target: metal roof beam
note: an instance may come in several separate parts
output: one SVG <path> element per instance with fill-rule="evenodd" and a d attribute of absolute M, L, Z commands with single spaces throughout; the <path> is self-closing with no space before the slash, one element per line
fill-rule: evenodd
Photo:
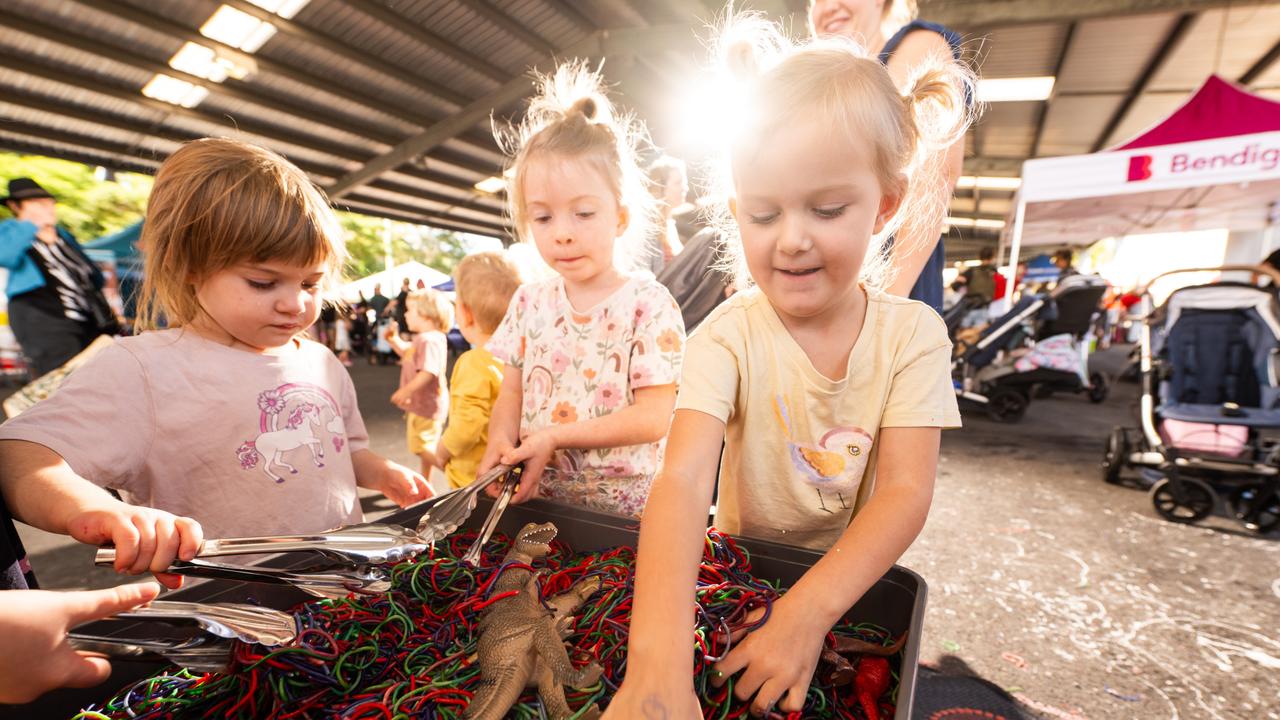
<path fill-rule="evenodd" d="M 27 154 L 55 157 L 88 165 L 106 167 L 112 170 L 134 172 L 145 174 L 154 174 L 156 167 L 131 160 L 79 151 L 70 151 L 7 137 L 0 135 L 0 149 Z M 1 134 L 4 127 L 0 127 Z"/>
<path fill-rule="evenodd" d="M 920 16 L 931 21 L 958 28 L 970 29 L 988 26 L 1079 21 L 1088 19 L 1165 12 L 1198 13 L 1207 10 L 1241 5 L 1240 0 L 1132 0 L 1014 0 L 919 0 Z"/>
<path fill-rule="evenodd" d="M 1243 86 L 1247 86 L 1251 84 L 1258 78 L 1267 72 L 1280 58 L 1280 40 L 1266 53 L 1238 78 L 1237 82 Z"/>
<path fill-rule="evenodd" d="M 556 47 L 542 37 L 536 34 L 498 9 L 492 6 L 488 0 L 458 0 L 473 12 L 482 17 L 540 54 L 553 54 Z"/>
<path fill-rule="evenodd" d="M 205 88 L 209 91 L 282 113 L 319 122 L 337 129 L 387 145 L 394 145 L 402 140 L 402 136 L 390 134 L 353 118 L 341 117 L 315 107 L 281 99 L 279 94 L 230 78 L 220 83 L 174 69 L 165 63 L 79 35 L 73 35 L 64 30 L 31 18 L 24 18 L 15 29 L 67 47 L 125 64 L 144 71 L 168 75 Z M 490 135 L 475 128 L 468 128 L 457 134 L 460 141 L 472 145 L 485 152 L 496 153 L 497 149 Z M 491 174 L 493 168 L 487 163 L 472 161 L 468 164 L 459 166 L 481 174 Z"/>
<path fill-rule="evenodd" d="M 504 245 L 510 245 L 509 236 L 505 233 L 495 233 L 491 231 L 464 226 L 449 222 L 432 219 L 416 214 L 411 215 L 387 209 L 375 204 L 354 202 L 348 199 L 335 202 L 335 207 L 342 210 L 370 216 L 382 217 L 411 224 L 424 225 L 436 229 L 493 237 L 503 241 Z"/>
<path fill-rule="evenodd" d="M 479 56 L 475 55 L 399 13 L 382 4 L 381 0 L 367 0 L 364 2 L 346 3 L 346 7 L 372 17 L 384 25 L 431 49 L 439 51 L 479 73 L 499 82 L 507 81 L 511 73 L 488 62 Z"/>
<path fill-rule="evenodd" d="M 450 139 L 462 129 L 473 125 L 489 115 L 493 107 L 503 107 L 527 95 L 530 87 L 529 81 L 524 75 L 508 81 L 488 96 L 478 99 L 449 118 L 404 141 L 358 170 L 340 179 L 327 189 L 331 196 L 338 197 L 382 174 L 389 171 Z M 641 48 L 650 53 L 677 47 L 696 47 L 698 42 L 691 28 L 684 25 L 660 26 L 636 30 L 599 31 L 561 53 L 563 57 L 597 57 L 631 52 Z"/>
<path fill-rule="evenodd" d="M 1052 91 L 1050 97 L 1043 102 L 1038 112 L 1030 157 L 1038 157 L 1050 107 L 1056 96 Z M 1073 21 L 1068 24 L 1060 51 L 1055 65 L 1053 74 L 1055 78 L 1060 76 L 1071 48 L 1078 23 Z"/>
<path fill-rule="evenodd" d="M 153 152 L 150 157 L 140 154 L 138 146 L 62 131 L 55 131 L 38 125 L 5 119 L 0 125 L 0 130 L 49 140 L 81 149 L 89 149 L 129 158 L 134 170 L 155 174 L 155 168 L 137 161 L 161 163 L 167 155 Z M 422 217 L 462 223 L 500 233 L 505 231 L 502 226 L 481 220 L 452 216 L 402 203 L 364 197 L 364 201 L 367 205 L 375 202 L 379 205 L 402 209 L 412 209 L 415 214 Z M 334 170 L 306 162 L 295 162 L 298 167 L 309 173 L 323 175 Z M 53 148 L 46 148 L 53 156 L 71 159 L 70 154 Z"/>
<path fill-rule="evenodd" d="M 314 89 L 341 97 L 374 110 L 392 115 L 406 122 L 422 125 L 435 119 L 427 113 L 403 109 L 383 98 L 378 98 L 356 90 L 343 83 L 334 83 L 332 77 L 323 77 L 277 61 L 260 54 L 250 54 L 205 36 L 195 29 L 180 24 L 157 14 L 117 0 L 73 0 L 80 4 L 172 37 L 206 46 L 239 59 L 248 64 Z M 462 94 L 442 87 L 423 88 L 455 105 L 463 104 L 469 99 Z"/>
<path fill-rule="evenodd" d="M 414 72 L 412 68 L 399 67 L 369 53 L 353 48 L 349 44 L 324 33 L 307 27 L 294 20 L 286 19 L 245 0 L 219 0 L 235 9 L 274 25 L 279 32 L 295 37 L 306 43 L 314 45 L 376 71 L 389 78 L 415 85 L 428 92 L 445 98 L 444 93 L 460 95 L 458 101 L 449 100 L 456 105 L 462 105 L 468 98 L 436 83 L 430 79 Z"/>
<path fill-rule="evenodd" d="M 1016 177 L 1020 176 L 1024 160 L 1016 158 L 967 157 L 964 161 L 963 171 L 965 175 L 985 176 Z"/>
<path fill-rule="evenodd" d="M 3 91 L 0 102 L 10 104 L 119 130 L 176 142 L 186 142 L 204 137 L 201 133 L 180 130 L 156 123 L 146 123 L 96 111 L 81 106 L 36 95 L 27 91 L 0 87 Z M 468 195 L 462 197 L 447 195 L 427 189 L 388 180 L 377 180 L 370 186 L 445 205 L 462 210 L 492 215 L 496 219 L 502 219 L 503 209 L 477 204 L 487 196 L 473 188 L 467 189 Z M 330 178 L 339 177 L 344 172 L 341 167 L 308 161 L 291 156 L 291 161 L 308 172 Z M 0 119 L 0 129 L 7 121 Z M 33 123 L 32 128 L 43 127 Z"/>
<path fill-rule="evenodd" d="M 1132 86 L 1092 146 L 1091 152 L 1097 152 L 1104 148 L 1111 136 L 1123 122 L 1134 105 L 1170 56 L 1175 48 L 1193 24 L 1197 16 L 1195 13 L 1183 13 L 1178 19 L 1160 46 L 1151 57 L 1142 73 Z"/>
<path fill-rule="evenodd" d="M 350 161 L 366 162 L 370 157 L 353 150 L 349 147 L 252 119 L 240 119 L 203 109 L 199 106 L 187 108 L 148 98 L 136 90 L 113 87 L 87 76 L 58 70 L 0 50 L 0 66 L 81 90 L 104 95 L 135 104 L 166 115 L 177 115 L 220 126 L 234 132 L 242 132 L 305 148 Z M 474 191 L 473 183 L 467 179 L 435 170 L 408 166 L 398 169 L 401 173 L 442 185 L 470 192 Z M 441 161 L 469 169 L 468 165 L 477 165 L 473 160 L 465 160 L 450 150 L 437 153 Z M 486 167 L 480 174 L 493 174 L 492 168 Z"/>
<path fill-rule="evenodd" d="M 275 93 L 256 88 L 249 84 L 229 78 L 224 82 L 220 83 L 174 69 L 165 62 L 156 61 L 123 48 L 102 43 L 74 32 L 26 17 L 12 29 L 68 47 L 130 66 L 146 72 L 168 75 L 207 89 L 211 92 L 258 105 L 271 110 L 323 123 L 349 133 L 369 138 L 384 144 L 395 144 L 397 138 L 351 119 L 339 117 L 313 106 L 307 106 L 283 100 Z"/>
<path fill-rule="evenodd" d="M 585 15 L 572 4 L 564 0 L 545 0 L 547 4 L 556 12 L 576 25 L 581 31 L 589 33 L 599 30 L 592 20 Z"/>
<path fill-rule="evenodd" d="M 505 232 L 505 228 L 499 224 L 477 219 L 456 216 L 427 209 L 411 204 L 353 192 L 346 200 L 368 204 L 375 204 L 393 210 L 418 214 L 440 220 L 452 221 L 459 224 L 465 224 L 489 230 L 496 233 Z"/>

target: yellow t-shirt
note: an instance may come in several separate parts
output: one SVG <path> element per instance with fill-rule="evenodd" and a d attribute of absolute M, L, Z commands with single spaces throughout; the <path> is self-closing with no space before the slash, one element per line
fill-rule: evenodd
<path fill-rule="evenodd" d="M 716 526 L 725 532 L 825 550 L 833 545 L 869 496 L 874 482 L 876 436 L 880 427 L 959 427 L 960 418 L 950 375 L 951 345 L 941 318 L 927 305 L 869 289 L 865 324 L 852 350 L 844 379 L 832 380 L 818 372 L 758 288 L 734 296 L 709 316 L 688 340 L 677 408 L 701 411 L 726 422 L 726 442 L 720 471 Z"/>
<path fill-rule="evenodd" d="M 443 445 L 452 456 L 445 468 L 445 473 L 452 487 L 457 488 L 467 485 L 475 480 L 477 467 L 483 456 L 487 445 L 487 429 L 491 413 L 502 383 L 504 365 L 483 347 L 476 347 L 464 353 L 457 359 L 450 379 L 448 425 L 442 437 Z"/>

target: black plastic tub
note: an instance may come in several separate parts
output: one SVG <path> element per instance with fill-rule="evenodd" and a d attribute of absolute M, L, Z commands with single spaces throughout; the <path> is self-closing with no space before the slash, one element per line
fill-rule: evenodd
<path fill-rule="evenodd" d="M 849 614 L 852 621 L 876 623 L 897 635 L 908 631 L 908 639 L 904 647 L 895 720 L 910 720 L 916 683 L 919 648 L 927 591 L 925 581 L 910 569 L 894 566 L 862 597 Z M 590 551 L 623 545 L 636 546 L 638 527 L 636 521 L 573 507 L 537 500 L 507 509 L 497 528 L 510 535 L 529 522 L 553 522 L 559 530 L 558 538 L 575 550 Z M 138 662 L 114 662 L 112 677 L 98 689 L 53 691 L 31 705 L 0 707 L 0 718 L 70 718 L 82 708 L 105 699 L 124 685 L 160 671 L 163 665 Z M 165 599 L 199 602 L 252 602 L 284 611 L 312 597 L 290 587 L 225 581 L 206 581 L 167 595 Z M 760 578 L 780 581 L 784 587 L 792 584 L 822 556 L 818 552 L 747 538 L 738 543 L 751 554 L 753 574 Z M 141 623 L 134 624 L 116 623 L 92 623 L 80 629 L 92 633 L 146 636 L 146 632 L 164 632 L 164 626 Z M 413 526 L 429 504 L 387 515 L 382 521 Z M 489 502 L 482 499 L 466 526 L 477 530 L 488 512 Z M 306 561 L 281 555 L 261 564 L 277 567 L 303 565 Z"/>

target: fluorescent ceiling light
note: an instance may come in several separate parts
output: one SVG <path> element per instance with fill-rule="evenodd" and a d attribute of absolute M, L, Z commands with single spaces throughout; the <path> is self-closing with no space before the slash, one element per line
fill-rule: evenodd
<path fill-rule="evenodd" d="M 167 75 L 156 74 L 141 91 L 145 96 L 187 108 L 193 107 L 203 101 L 208 94 L 207 89 Z"/>
<path fill-rule="evenodd" d="M 223 82 L 228 75 L 227 70 L 218 60 L 217 54 L 211 49 L 188 41 L 169 61 L 169 65 L 175 69 L 216 82 Z"/>
<path fill-rule="evenodd" d="M 250 53 L 256 52 L 268 40 L 276 34 L 276 29 L 274 25 L 268 22 L 261 22 L 258 26 L 239 46 L 244 51 Z"/>
<path fill-rule="evenodd" d="M 253 4 L 287 19 L 294 17 L 300 10 L 308 4 L 310 0 L 248 0 Z"/>
<path fill-rule="evenodd" d="M 246 13 L 226 5 L 221 5 L 217 10 L 200 29 L 202 35 L 234 47 L 241 48 L 251 36 L 258 32 L 260 27 L 264 22 Z"/>
<path fill-rule="evenodd" d="M 974 188 L 1012 191 L 1020 188 L 1022 182 L 1020 178 L 1010 177 L 961 176 L 955 186 L 959 189 L 970 189 Z"/>
<path fill-rule="evenodd" d="M 495 194 L 503 190 L 506 186 L 506 180 L 501 177 L 488 177 L 474 184 L 476 189 L 489 194 Z"/>
<path fill-rule="evenodd" d="M 1055 81 L 1054 76 L 1042 76 L 1040 77 L 1005 78 L 983 78 L 978 81 L 978 101 L 985 102 L 1039 101 L 1047 99 L 1051 95 Z"/>

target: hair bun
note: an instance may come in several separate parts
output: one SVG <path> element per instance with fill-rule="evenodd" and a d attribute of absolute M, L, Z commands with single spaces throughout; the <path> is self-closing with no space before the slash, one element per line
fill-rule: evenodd
<path fill-rule="evenodd" d="M 754 77 L 760 73 L 759 61 L 755 44 L 749 40 L 739 39 L 726 46 L 724 54 L 724 65 L 731 75 L 742 78 Z"/>
<path fill-rule="evenodd" d="M 596 119 L 598 112 L 598 105 L 594 97 L 588 95 L 580 98 L 573 102 L 566 113 L 567 118 L 576 115 L 582 115 L 587 121 L 592 121 Z"/>

